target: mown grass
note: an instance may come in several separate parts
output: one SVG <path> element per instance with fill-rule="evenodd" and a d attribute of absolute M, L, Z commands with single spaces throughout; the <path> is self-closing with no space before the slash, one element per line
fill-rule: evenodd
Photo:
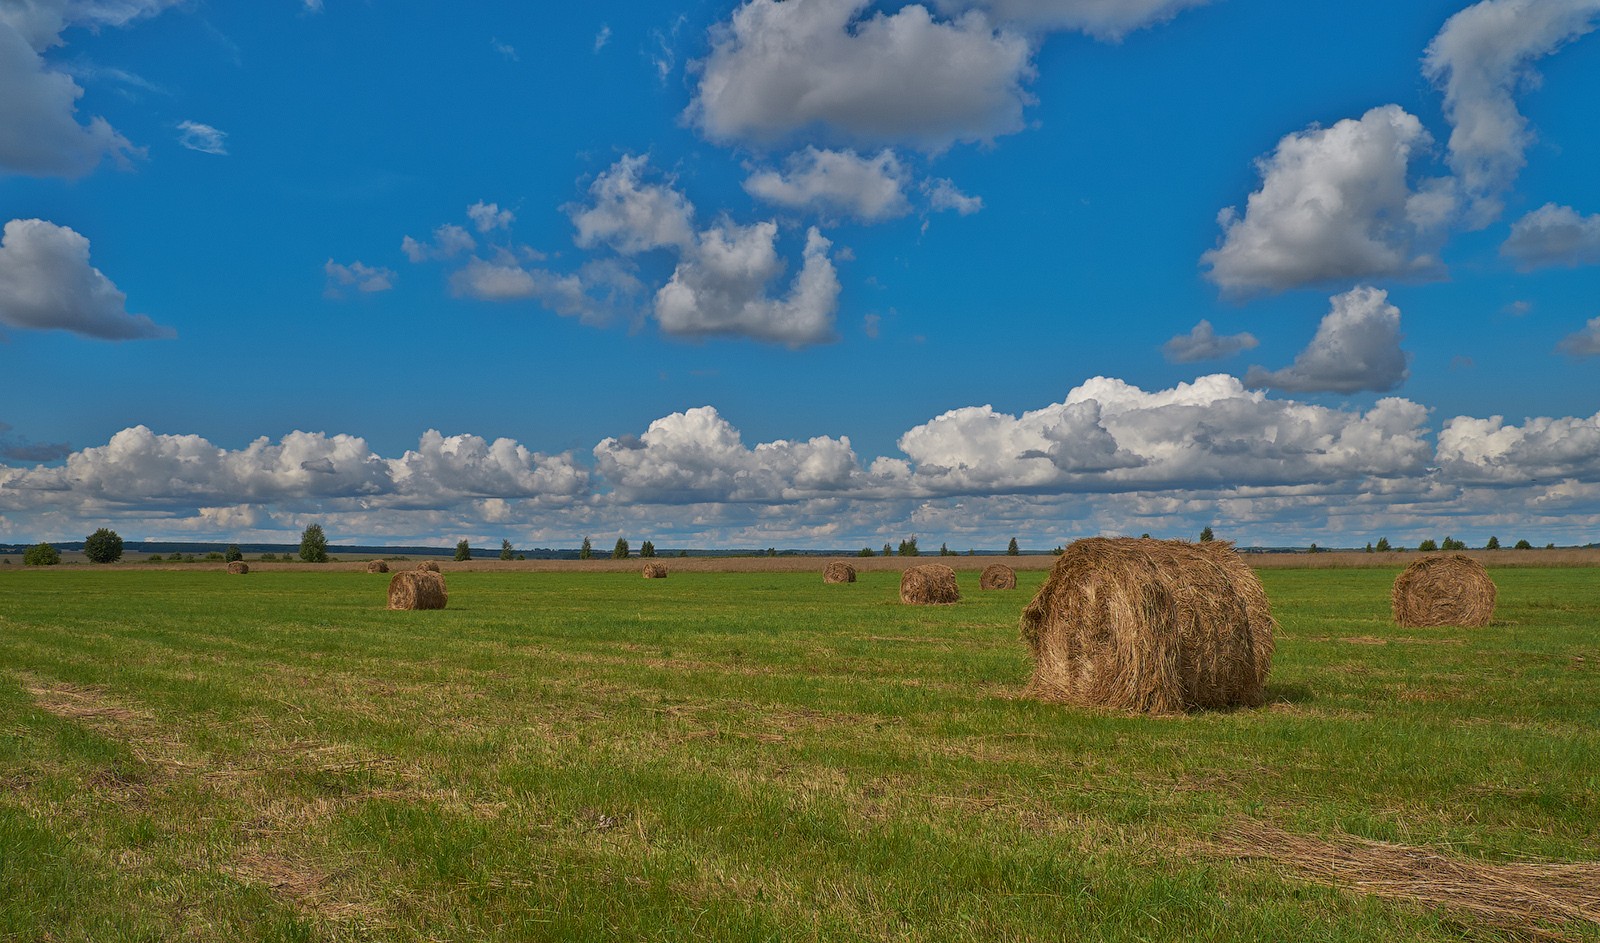
<path fill-rule="evenodd" d="M 1316 884 L 1289 866 L 1226 851 L 1231 823 L 1263 821 L 1300 835 L 1360 837 L 1427 847 L 1470 862 L 1600 859 L 1600 572 L 1593 569 L 1495 570 L 1502 604 L 1490 629 L 1395 629 L 1387 616 L 1390 570 L 1286 570 L 1262 574 L 1283 630 L 1265 709 L 1164 718 L 1100 715 L 1021 699 L 1029 662 L 1017 637 L 1016 616 L 1044 574 L 1023 572 L 1019 591 L 979 593 L 969 572 L 957 607 L 900 607 L 893 573 L 865 573 L 857 585 L 823 586 L 815 573 L 692 573 L 649 582 L 634 574 L 452 573 L 449 610 L 407 613 L 383 610 L 386 577 L 352 573 L 76 570 L 0 577 L 0 940 L 1376 940 L 1517 939 L 1536 933 L 1600 940 L 1592 924 L 1493 926 L 1468 914 Z"/>

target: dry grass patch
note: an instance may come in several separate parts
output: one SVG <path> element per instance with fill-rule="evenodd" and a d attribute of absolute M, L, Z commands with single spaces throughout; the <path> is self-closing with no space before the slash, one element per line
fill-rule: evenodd
<path fill-rule="evenodd" d="M 1316 882 L 1340 888 L 1467 913 L 1487 923 L 1534 939 L 1567 940 L 1572 937 L 1557 931 L 1550 924 L 1581 923 L 1600 927 L 1600 863 L 1495 863 L 1454 858 L 1430 849 L 1344 836 L 1332 841 L 1295 835 L 1265 822 L 1245 819 L 1230 826 L 1220 838 L 1220 850 L 1232 858 L 1263 860 L 1283 865 Z"/>

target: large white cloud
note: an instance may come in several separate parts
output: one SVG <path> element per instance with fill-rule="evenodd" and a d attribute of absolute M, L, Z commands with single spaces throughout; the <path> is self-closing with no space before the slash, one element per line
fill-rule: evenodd
<path fill-rule="evenodd" d="M 1446 116 L 1454 126 L 1449 141 L 1449 161 L 1472 204 L 1469 220 L 1480 227 L 1493 220 L 1501 210 L 1499 195 L 1513 183 L 1525 162 L 1525 153 L 1533 137 L 1514 97 L 1519 88 L 1538 81 L 1530 64 L 1593 29 L 1600 14 L 1600 0 L 1484 0 L 1453 15 L 1429 44 L 1424 59 L 1424 73 L 1444 90 Z"/>
<path fill-rule="evenodd" d="M 1434 249 L 1454 208 L 1448 188 L 1435 181 L 1413 191 L 1407 180 L 1411 159 L 1432 141 L 1418 119 L 1393 104 L 1370 110 L 1358 120 L 1344 119 L 1327 128 L 1315 127 L 1283 137 L 1271 156 L 1257 160 L 1263 186 L 1249 196 L 1243 216 L 1231 206 L 1218 215 L 1224 234 L 1221 244 L 1201 257 L 1210 268 L 1207 277 L 1227 291 L 1237 293 L 1283 289 L 1338 280 L 1436 276 L 1442 269 Z"/>
<path fill-rule="evenodd" d="M 645 180 L 651 171 L 647 155 L 624 155 L 594 180 L 589 190 L 589 203 L 567 207 L 576 231 L 575 242 L 581 249 L 608 246 L 623 254 L 635 254 L 663 248 L 685 248 L 694 242 L 694 208 L 685 195 L 672 187 L 670 182 L 652 182 Z"/>
<path fill-rule="evenodd" d="M 1437 461 L 1443 475 L 1456 481 L 1517 484 L 1538 480 L 1549 482 L 1571 479 L 1587 482 L 1600 482 L 1600 413 L 1590 417 L 1529 418 L 1520 426 L 1506 424 L 1501 415 L 1482 419 L 1460 416 L 1448 420 L 1438 434 Z"/>
<path fill-rule="evenodd" d="M 1525 215 L 1512 226 L 1510 234 L 1501 247 L 1501 254 L 1513 260 L 1522 271 L 1551 266 L 1600 265 L 1600 214 L 1584 217 L 1571 207 L 1549 203 Z"/>
<path fill-rule="evenodd" d="M 1210 0 L 934 0 L 939 9 L 952 14 L 974 9 L 984 11 L 995 21 L 1036 29 L 1081 31 L 1104 40 L 1119 40 L 1129 32 L 1171 19 L 1184 9 L 1206 4 Z"/>
<path fill-rule="evenodd" d="M 711 53 L 699 65 L 699 82 L 687 116 L 708 138 L 720 142 L 774 142 L 806 129 L 865 145 L 903 143 L 936 151 L 956 142 L 986 141 L 1022 129 L 1024 107 L 1032 101 L 1023 87 L 1033 76 L 1030 44 L 1022 35 L 992 28 L 987 17 L 974 11 L 951 19 L 937 19 L 922 4 L 905 5 L 892 13 L 868 11 L 872 0 L 749 0 L 735 11 L 729 23 L 712 30 Z"/>
<path fill-rule="evenodd" d="M 0 325 L 26 329 L 60 329 L 100 339 L 117 340 L 173 337 L 176 333 L 141 314 L 127 313 L 125 295 L 89 261 L 90 241 L 72 229 L 39 219 L 17 219 L 6 222 L 0 241 Z"/>
<path fill-rule="evenodd" d="M 1332 297 L 1332 309 L 1322 320 L 1311 343 L 1295 359 L 1293 365 L 1273 372 L 1253 365 L 1246 375 L 1246 385 L 1296 392 L 1328 392 L 1351 393 L 1362 391 L 1389 392 L 1401 386 L 1409 375 L 1406 354 L 1400 349 L 1400 310 L 1388 302 L 1386 291 L 1365 286 Z"/>
<path fill-rule="evenodd" d="M 744 189 L 757 198 L 786 208 L 852 217 L 869 223 L 903 216 L 912 210 L 905 194 L 909 173 L 890 148 L 868 158 L 848 150 L 827 150 L 809 146 L 788 158 L 782 171 L 765 170 L 752 173 L 744 183 Z"/>
<path fill-rule="evenodd" d="M 913 480 L 932 493 L 989 493 L 1007 491 L 1131 491 L 1155 488 L 1270 486 L 1416 475 L 1427 460 L 1424 407 L 1400 398 L 1383 399 L 1367 412 L 1337 410 L 1273 398 L 1247 390 L 1236 378 L 1219 374 L 1151 393 L 1115 379 L 1097 377 L 1072 390 L 1064 402 L 1012 418 L 983 407 L 951 411 L 904 434 L 899 445 L 916 467 Z"/>
<path fill-rule="evenodd" d="M 79 121 L 75 106 L 83 92 L 70 75 L 50 67 L 25 35 L 4 18 L 0 17 L 0 98 L 0 171 L 37 176 L 80 177 L 92 171 L 106 158 L 124 160 L 135 151 L 132 144 L 102 117 L 93 117 L 85 124 Z"/>
<path fill-rule="evenodd" d="M 828 252 L 832 244 L 813 226 L 808 232 L 802 255 L 803 265 L 782 297 L 769 297 L 768 288 L 786 268 L 776 251 L 777 225 L 768 221 L 744 227 L 726 222 L 699 234 L 693 247 L 683 255 L 670 280 L 657 292 L 653 314 L 664 333 L 689 336 L 732 335 L 798 346 L 832 340 L 834 319 L 841 286 Z"/>

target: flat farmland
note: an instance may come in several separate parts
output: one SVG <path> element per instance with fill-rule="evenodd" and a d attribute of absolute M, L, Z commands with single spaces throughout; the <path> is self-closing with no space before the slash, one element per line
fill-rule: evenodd
<path fill-rule="evenodd" d="M 1399 566 L 1262 570 L 1281 632 L 1265 708 L 1158 718 L 1095 713 L 1025 699 L 1029 662 L 1016 621 L 1045 572 L 1020 568 L 1018 591 L 979 592 L 976 568 L 995 558 L 957 559 L 964 600 L 950 607 L 901 607 L 896 570 L 864 569 L 857 584 L 823 586 L 820 563 L 746 573 L 679 567 L 665 580 L 642 580 L 633 561 L 624 569 L 446 567 L 451 604 L 439 612 L 387 612 L 387 577 L 339 569 L 262 565 L 243 578 L 202 567 L 68 567 L 0 572 L 0 940 L 1600 940 L 1600 568 L 1497 566 L 1500 608 L 1488 629 L 1396 629 L 1387 596 Z"/>

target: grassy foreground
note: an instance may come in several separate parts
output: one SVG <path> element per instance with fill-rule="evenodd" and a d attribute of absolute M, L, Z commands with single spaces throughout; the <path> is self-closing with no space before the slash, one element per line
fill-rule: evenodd
<path fill-rule="evenodd" d="M 857 585 L 823 586 L 815 573 L 682 573 L 660 582 L 630 574 L 451 573 L 449 610 L 405 613 L 383 609 L 387 577 L 348 573 L 92 570 L 0 575 L 0 940 L 1275 940 L 1600 939 L 1600 867 L 1544 867 L 1600 860 L 1600 569 L 1495 569 L 1501 607 L 1490 629 L 1395 629 L 1387 616 L 1392 570 L 1287 570 L 1262 573 L 1283 631 L 1265 709 L 1171 718 L 1107 716 L 1022 700 L 1029 664 L 1016 619 L 1044 574 L 1023 571 L 1018 591 L 978 593 L 976 573 L 962 572 L 963 602 L 938 609 L 899 606 L 896 573 L 866 572 Z M 1555 887 L 1543 902 L 1513 892 L 1476 907 L 1487 889 L 1522 879 Z"/>

